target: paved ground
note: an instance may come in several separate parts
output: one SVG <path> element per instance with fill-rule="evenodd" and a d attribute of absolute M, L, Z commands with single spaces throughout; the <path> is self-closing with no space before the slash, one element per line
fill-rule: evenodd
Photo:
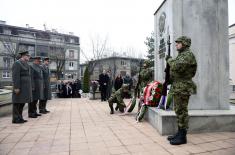
<path fill-rule="evenodd" d="M 85 99 L 58 99 L 50 101 L 48 108 L 51 112 L 36 119 L 29 119 L 27 123 L 20 125 L 11 124 L 11 116 L 0 118 L 0 155 L 9 154 L 25 155 L 29 154 L 32 155 L 36 154 L 45 155 L 88 155 L 92 154 L 97 155 L 115 154 L 154 155 L 183 155 L 187 154 L 214 155 L 235 155 L 235 133 L 228 133 L 230 132 L 217 133 L 188 134 L 188 144 L 179 146 L 171 146 L 166 139 L 166 136 L 162 136 L 157 133 L 155 129 L 150 126 L 147 122 L 135 123 L 133 114 L 126 116 L 121 116 L 117 113 L 114 115 L 110 115 L 107 103 L 96 101 L 92 101 Z M 25 112 L 25 118 L 27 118 L 26 111 Z"/>

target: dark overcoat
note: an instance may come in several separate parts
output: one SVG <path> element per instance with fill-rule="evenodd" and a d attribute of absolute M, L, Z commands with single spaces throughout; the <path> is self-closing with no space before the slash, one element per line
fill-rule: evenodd
<path fill-rule="evenodd" d="M 21 61 L 22 60 L 18 60 L 13 64 L 12 71 L 13 89 L 12 98 L 12 102 L 15 103 L 30 103 L 32 100 L 32 88 L 31 75 L 31 71 L 30 67 L 27 62 Z M 19 94 L 15 94 L 14 89 L 19 89 L 20 91 L 20 93 Z"/>
<path fill-rule="evenodd" d="M 32 83 L 33 101 L 38 100 L 44 100 L 44 88 L 43 73 L 42 68 L 41 66 L 36 64 L 32 64 L 31 66 L 32 76 L 32 81 L 33 81 Z"/>
<path fill-rule="evenodd" d="M 42 67 L 43 74 L 44 88 L 44 99 L 47 100 L 51 100 L 51 94 L 50 79 L 50 72 L 49 67 L 43 64 Z"/>

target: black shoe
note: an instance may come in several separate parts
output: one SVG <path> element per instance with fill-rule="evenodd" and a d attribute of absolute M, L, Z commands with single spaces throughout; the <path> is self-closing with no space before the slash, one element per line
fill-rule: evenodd
<path fill-rule="evenodd" d="M 17 124 L 21 124 L 25 122 L 22 120 L 12 120 L 12 123 Z"/>
<path fill-rule="evenodd" d="M 187 142 L 187 137 L 186 139 L 187 131 L 186 129 L 181 129 L 180 128 L 179 133 L 175 138 L 170 141 L 170 144 L 173 145 L 177 145 L 186 144 Z"/>
<path fill-rule="evenodd" d="M 37 115 L 33 114 L 28 114 L 28 117 L 31 118 L 37 118 Z"/>
<path fill-rule="evenodd" d="M 45 111 L 46 113 L 50 113 L 50 110 L 49 112 L 46 108 Z"/>
<path fill-rule="evenodd" d="M 37 116 L 41 116 L 41 114 L 36 113 L 35 115 Z"/>
<path fill-rule="evenodd" d="M 114 111 L 110 111 L 110 114 L 114 114 Z"/>
<path fill-rule="evenodd" d="M 29 121 L 23 119 L 21 120 L 25 122 L 24 123 Z"/>
<path fill-rule="evenodd" d="M 44 114 L 48 113 L 44 110 L 40 110 L 39 113 Z"/>

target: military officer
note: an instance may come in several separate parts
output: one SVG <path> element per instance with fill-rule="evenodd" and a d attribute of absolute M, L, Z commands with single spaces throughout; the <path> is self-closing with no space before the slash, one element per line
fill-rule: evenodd
<path fill-rule="evenodd" d="M 50 77 L 49 62 L 49 58 L 47 57 L 43 59 L 45 60 L 44 61 L 42 65 L 41 64 L 43 74 L 44 88 L 44 99 L 39 101 L 39 112 L 43 114 L 44 114 L 51 112 L 46 109 L 47 100 L 51 100 L 51 94 L 50 81 Z"/>
<path fill-rule="evenodd" d="M 32 100 L 32 91 L 31 74 L 30 67 L 28 64 L 29 59 L 30 57 L 28 51 L 21 51 L 17 54 L 19 54 L 19 58 L 13 65 L 12 69 L 13 89 L 12 97 L 13 109 L 13 114 L 12 123 L 23 123 L 28 121 L 26 120 L 24 120 L 22 114 L 25 103 L 30 103 Z"/>
<path fill-rule="evenodd" d="M 175 41 L 176 43 L 176 48 L 178 52 L 178 56 L 174 59 L 169 56 L 166 57 L 166 60 L 170 67 L 170 81 L 172 81 L 171 92 L 169 92 L 173 95 L 174 105 L 174 110 L 176 114 L 178 127 L 178 132 L 174 135 L 167 138 L 170 142 L 170 144 L 174 145 L 178 145 L 187 143 L 187 139 L 186 137 L 188 126 L 189 117 L 188 114 L 188 104 L 191 93 L 192 94 L 196 93 L 196 86 L 192 79 L 195 75 L 197 68 L 197 63 L 194 54 L 192 53 L 190 48 L 191 44 L 191 40 L 189 37 L 185 36 L 181 36 Z"/>
<path fill-rule="evenodd" d="M 40 67 L 41 63 L 41 57 L 38 56 L 33 58 L 33 64 L 31 65 L 32 77 L 33 85 L 32 83 L 32 88 L 33 100 L 29 105 L 28 112 L 28 116 L 31 118 L 36 118 L 37 116 L 41 116 L 41 114 L 38 114 L 37 111 L 37 104 L 39 100 L 44 100 L 44 90 L 43 73 L 41 65 Z"/>
<path fill-rule="evenodd" d="M 111 112 L 110 110 L 110 114 L 113 114 L 114 113 L 113 104 L 113 103 L 117 103 L 117 109 L 119 109 L 119 111 L 123 113 L 124 111 L 124 109 L 126 106 L 123 100 L 126 93 L 130 93 L 129 89 L 129 85 L 127 84 L 123 84 L 121 88 L 116 91 L 108 100 L 109 105 Z"/>

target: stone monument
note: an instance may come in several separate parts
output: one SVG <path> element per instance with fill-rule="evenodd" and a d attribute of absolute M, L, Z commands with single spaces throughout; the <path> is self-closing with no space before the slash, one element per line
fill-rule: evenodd
<path fill-rule="evenodd" d="M 164 82 L 165 57 L 167 49 L 167 38 L 169 34 L 171 37 L 171 55 L 174 58 L 178 55 L 174 45 L 174 40 L 180 36 L 184 35 L 189 36 L 192 40 L 192 44 L 191 48 L 196 57 L 198 64 L 197 73 L 193 80 L 197 85 L 197 94 L 191 96 L 189 104 L 189 113 L 190 117 L 189 124 L 189 132 L 220 131 L 235 131 L 235 111 L 230 109 L 229 102 L 229 61 L 228 38 L 228 0 L 164 0 L 163 2 L 154 14 L 155 46 L 155 80 Z M 173 134 L 177 129 L 175 115 L 173 111 L 165 111 L 154 108 L 149 108 L 146 118 L 161 134 Z"/>

